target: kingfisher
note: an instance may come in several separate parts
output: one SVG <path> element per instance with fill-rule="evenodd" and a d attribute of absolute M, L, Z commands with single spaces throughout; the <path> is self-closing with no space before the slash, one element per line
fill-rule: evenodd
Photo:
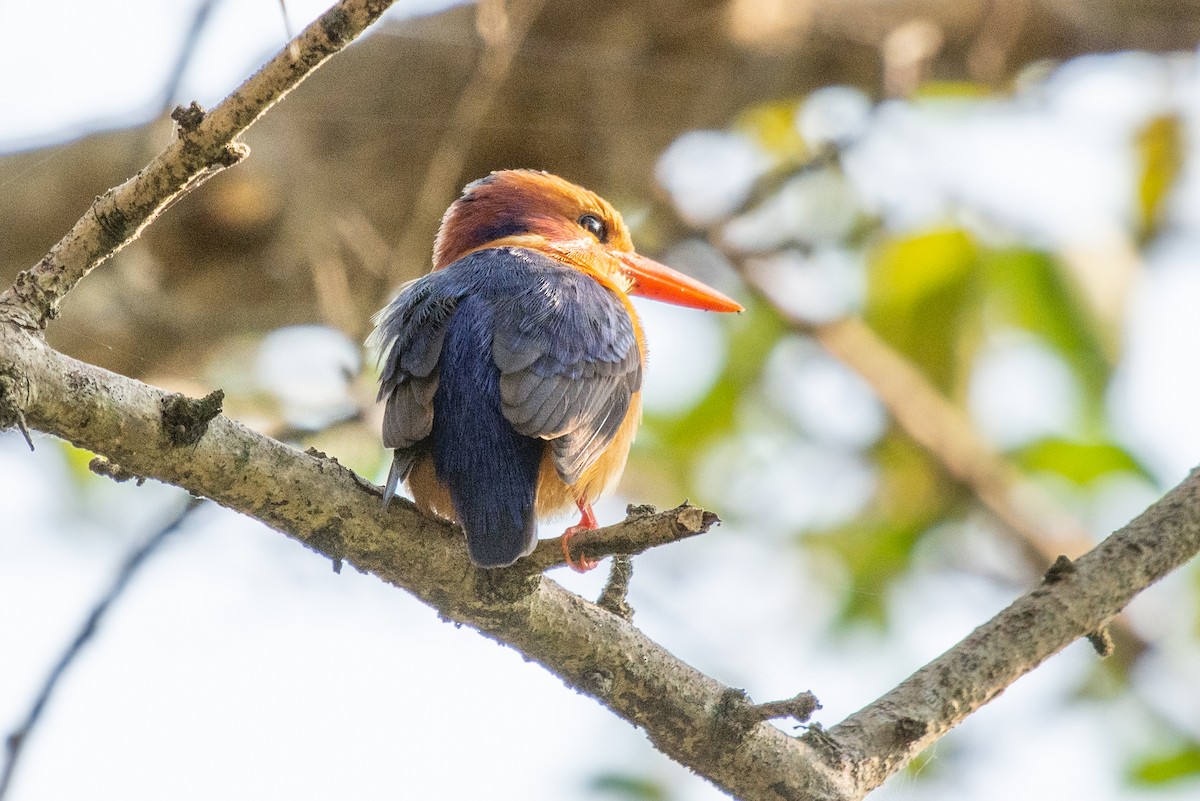
<path fill-rule="evenodd" d="M 521 169 L 498 171 L 469 184 L 445 213 L 434 245 L 432 272 L 404 285 L 395 299 L 377 314 L 369 344 L 378 350 L 380 361 L 379 401 L 386 401 L 381 435 L 394 454 L 383 496 L 384 509 L 404 481 L 422 512 L 459 524 L 465 532 L 471 562 L 483 568 L 506 567 L 535 549 L 537 520 L 579 510 L 581 521 L 564 532 L 562 546 L 568 565 L 583 572 L 596 562 L 570 554 L 569 539 L 598 525 L 591 504 L 617 484 L 641 418 L 641 390 L 646 354 L 643 331 L 630 294 L 697 309 L 726 312 L 742 311 L 742 306 L 713 288 L 635 252 L 627 226 L 613 206 L 594 193 L 548 172 Z"/>

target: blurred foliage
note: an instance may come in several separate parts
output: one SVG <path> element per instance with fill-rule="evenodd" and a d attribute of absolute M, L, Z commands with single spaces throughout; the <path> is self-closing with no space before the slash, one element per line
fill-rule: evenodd
<path fill-rule="evenodd" d="M 647 413 L 644 419 L 645 436 L 639 439 L 634 458 L 653 464 L 657 470 L 679 477 L 690 475 L 691 469 L 711 445 L 734 430 L 738 406 L 747 388 L 759 385 L 767 358 L 775 345 L 787 331 L 786 324 L 769 304 L 751 300 L 746 303 L 746 311 L 728 327 L 728 359 L 718 379 L 692 407 L 681 414 L 672 416 Z M 692 487 L 692 498 L 700 497 Z"/>
<path fill-rule="evenodd" d="M 1023 248 L 1003 248 L 983 252 L 979 265 L 983 284 L 981 295 L 987 310 L 996 316 L 994 323 L 1012 326 L 1040 337 L 1067 361 L 1084 387 L 1088 414 L 1101 415 L 1101 404 L 1112 367 L 1102 343 L 1108 339 L 1098 318 L 1088 309 L 1065 268 L 1049 254 Z"/>
<path fill-rule="evenodd" d="M 742 111 L 734 120 L 731 128 L 748 134 L 780 164 L 797 164 L 813 155 L 796 125 L 796 115 L 801 102 L 794 99 L 788 99 L 754 105 Z"/>
<path fill-rule="evenodd" d="M 983 330 L 1009 327 L 1035 334 L 1071 365 L 1084 387 L 1091 411 L 1098 413 L 1111 368 L 1103 344 L 1107 338 L 1095 316 L 1088 310 L 1064 269 L 1050 254 L 1022 247 L 991 248 L 981 245 L 971 233 L 961 228 L 941 228 L 897 236 L 883 235 L 869 258 L 869 290 L 864 315 L 868 323 L 892 345 L 911 359 L 942 391 L 955 396 L 962 388 L 974 365 Z"/>
<path fill-rule="evenodd" d="M 980 537 L 999 539 L 997 552 L 1016 559 L 1030 551 L 984 510 L 976 495 L 894 421 L 877 435 L 838 437 L 821 418 L 808 419 L 767 390 L 787 383 L 771 379 L 788 342 L 810 335 L 835 314 L 798 322 L 793 293 L 818 289 L 820 279 L 798 274 L 831 248 L 849 256 L 836 264 L 861 273 L 861 292 L 844 304 L 921 373 L 949 402 L 970 417 L 971 390 L 985 359 L 1004 343 L 1029 343 L 1063 365 L 1069 390 L 1043 386 L 1036 378 L 1004 389 L 1033 409 L 1041 398 L 1066 410 L 1055 428 L 1010 437 L 999 453 L 1022 479 L 1045 490 L 1042 500 L 1059 503 L 1084 526 L 1097 522 L 1114 477 L 1155 488 L 1156 477 L 1134 448 L 1117 436 L 1109 394 L 1119 362 L 1126 309 L 1099 304 L 1097 287 L 1068 250 L 982 213 L 952 196 L 940 218 L 899 225 L 850 190 L 856 221 L 831 242 L 819 214 L 828 197 L 797 201 L 794 176 L 829 170 L 853 188 L 854 174 L 841 163 L 823 163 L 821 142 L 804 141 L 802 120 L 810 97 L 761 104 L 744 110 L 730 125 L 731 134 L 752 139 L 769 157 L 770 169 L 757 179 L 746 206 L 729 210 L 733 222 L 774 204 L 802 216 L 815 214 L 812 238 L 778 236 L 769 247 L 738 252 L 723 241 L 721 221 L 698 233 L 744 269 L 789 251 L 760 297 L 747 288 L 736 296 L 747 301 L 747 313 L 725 324 L 728 357 L 721 374 L 691 409 L 674 416 L 647 415 L 643 447 L 634 455 L 690 497 L 711 505 L 747 532 L 768 533 L 776 521 L 796 519 L 764 505 L 789 502 L 785 489 L 765 491 L 757 503 L 728 497 L 704 498 L 696 485 L 694 466 L 730 443 L 803 440 L 829 454 L 830 471 L 850 452 L 873 470 L 873 488 L 866 500 L 835 519 L 818 514 L 790 525 L 790 540 L 822 566 L 835 600 L 831 635 L 869 630 L 886 637 L 897 625 L 893 602 L 918 563 L 1006 577 L 1039 574 L 1046 565 L 1003 566 L 987 561 L 996 555 L 968 553 Z M 1174 787 L 1200 776 L 1200 748 L 1138 699 L 1137 666 L 1146 646 L 1125 630 L 1116 655 L 1086 670 L 1066 693 L 1070 702 L 1135 703 L 1147 725 L 1134 739 L 1142 757 L 1127 766 L 1123 779 L 1138 788 Z M 1159 113 L 1131 129 L 1126 252 L 1135 258 L 1172 223 L 1168 209 L 1187 156 L 1185 126 L 1177 114 Z M 993 110 L 1002 99 L 976 83 L 924 83 L 911 103 L 953 98 L 956 114 L 975 103 Z M 907 775 L 922 780 L 938 777 L 964 753 L 952 738 L 910 764 Z M 657 789 L 623 777 L 606 777 L 603 790 L 619 798 L 658 798 Z M 706 473 L 704 486 L 733 493 L 753 484 L 734 474 L 748 462 L 730 461 L 724 481 Z M 882 114 L 883 103 L 867 101 L 866 119 Z M 781 447 L 761 458 L 790 458 L 796 451 Z M 777 465 L 778 475 L 797 476 L 794 465 Z M 836 487 L 837 483 L 814 475 L 815 486 Z M 1035 80 L 1046 81 L 1053 72 L 1044 69 Z M 837 147 L 855 147 L 851 138 Z"/>
<path fill-rule="evenodd" d="M 992 89 L 977 82 L 965 80 L 930 80 L 922 83 L 917 87 L 912 96 L 914 100 L 944 99 L 971 100 L 982 100 L 992 97 Z"/>
<path fill-rule="evenodd" d="M 670 796 L 666 788 L 660 783 L 648 778 L 619 773 L 610 773 L 599 774 L 589 782 L 589 789 L 594 796 L 619 801 L 666 801 Z"/>
<path fill-rule="evenodd" d="M 1194 741 L 1145 758 L 1131 767 L 1129 774 L 1131 781 L 1136 785 L 1146 787 L 1168 784 L 1185 780 L 1200 781 L 1200 743 Z"/>
<path fill-rule="evenodd" d="M 944 392 L 953 391 L 962 375 L 963 362 L 956 355 L 967 329 L 976 321 L 978 307 L 975 278 L 980 259 L 980 250 L 972 237 L 960 229 L 940 229 L 909 236 L 883 239 L 870 257 L 868 292 L 864 318 L 881 336 L 910 359 Z"/>
<path fill-rule="evenodd" d="M 869 621 L 882 627 L 887 621 L 887 588 L 908 570 L 918 540 L 941 521 L 961 510 L 964 493 L 939 467 L 930 456 L 899 431 L 892 430 L 871 451 L 879 471 L 877 492 L 870 507 L 849 523 L 812 534 L 810 541 L 812 545 L 836 556 L 848 572 L 849 592 L 844 596 L 841 613 L 843 622 Z"/>
<path fill-rule="evenodd" d="M 1105 477 L 1122 474 L 1153 485 L 1154 478 L 1142 461 L 1114 438 L 1106 397 L 1119 354 L 1117 319 L 1099 313 L 1065 256 L 1040 239 L 980 221 L 965 201 L 951 198 L 944 217 L 917 225 L 891 226 L 876 208 L 863 201 L 856 214 L 864 223 L 844 230 L 841 241 L 800 243 L 812 253 L 833 245 L 854 256 L 863 274 L 863 292 L 855 310 L 888 345 L 907 358 L 951 403 L 965 409 L 969 389 L 989 346 L 1015 333 L 1042 346 L 1066 365 L 1078 388 L 1078 402 L 1064 432 L 1016 442 L 1003 456 L 1030 480 L 1062 481 L 1086 489 Z M 801 523 L 795 530 L 796 542 L 837 558 L 853 591 L 842 595 L 841 621 L 887 622 L 888 589 L 910 569 L 916 547 L 928 532 L 959 525 L 980 508 L 969 490 L 952 477 L 936 457 L 917 445 L 894 424 L 880 438 L 852 445 L 875 468 L 875 489 L 869 501 L 846 518 L 830 524 Z M 736 413 L 762 394 L 770 355 L 796 329 L 755 298 L 742 318 L 728 325 L 730 357 L 721 376 L 692 409 L 676 416 L 649 415 L 645 423 L 653 445 L 638 454 L 678 480 L 715 444 L 753 430 L 777 430 L 781 439 L 800 436 L 820 439 L 821 421 L 797 422 L 758 406 L 751 423 Z M 757 181 L 749 206 L 734 213 L 751 215 L 772 203 L 796 173 L 828 170 L 843 175 L 841 164 L 804 163 L 828 143 L 805 140 L 803 119 L 816 95 L 761 103 L 743 110 L 730 125 L 731 133 L 752 138 L 775 166 Z M 1162 114 L 1145 121 L 1128 144 L 1138 167 L 1130 188 L 1131 242 L 1142 241 L 1163 224 L 1166 203 L 1182 171 L 1184 152 L 1183 126 L 1176 115 Z M 952 97 L 954 114 L 969 115 L 973 104 L 993 110 L 1002 97 L 976 82 L 923 82 L 909 101 L 913 106 Z M 843 96 L 832 115 L 842 121 L 836 135 L 844 137 L 855 114 Z M 720 222 L 704 232 L 710 242 L 722 242 Z M 1037 397 L 1043 386 L 1013 386 L 1013 391 Z M 866 126 L 883 105 L 876 103 L 860 115 Z M 839 148 L 855 147 L 852 137 L 837 139 Z M 696 498 L 697 487 L 683 484 L 684 491 Z M 846 444 L 820 443 L 825 448 L 846 448 Z M 1043 70 L 1036 80 L 1047 81 L 1052 72 Z"/>

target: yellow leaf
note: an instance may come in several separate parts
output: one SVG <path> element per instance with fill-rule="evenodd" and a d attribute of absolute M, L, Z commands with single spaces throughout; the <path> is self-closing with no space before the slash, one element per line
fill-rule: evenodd
<path fill-rule="evenodd" d="M 1137 237 L 1143 242 L 1154 236 L 1161 225 L 1165 203 L 1181 171 L 1185 151 L 1184 133 L 1180 119 L 1174 115 L 1162 115 L 1152 119 L 1136 133 L 1135 148 L 1138 164 L 1137 211 Z"/>

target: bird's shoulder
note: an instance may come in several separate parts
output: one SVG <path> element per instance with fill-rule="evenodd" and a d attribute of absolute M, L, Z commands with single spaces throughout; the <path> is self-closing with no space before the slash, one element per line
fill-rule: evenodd
<path fill-rule="evenodd" d="M 613 294 L 590 277 L 544 253 L 530 248 L 503 246 L 478 250 L 464 256 L 442 269 L 425 277 L 444 276 L 444 280 L 462 287 L 467 293 L 491 298 L 532 300 L 547 299 L 564 292 L 577 294 L 581 300 L 587 298 L 603 303 Z"/>

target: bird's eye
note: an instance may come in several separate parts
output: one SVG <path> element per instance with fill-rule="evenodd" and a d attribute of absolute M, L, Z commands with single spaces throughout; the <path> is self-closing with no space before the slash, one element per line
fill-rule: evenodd
<path fill-rule="evenodd" d="M 607 237 L 607 230 L 603 221 L 596 216 L 591 214 L 585 214 L 578 219 L 578 224 L 594 236 L 601 242 L 605 241 Z"/>

